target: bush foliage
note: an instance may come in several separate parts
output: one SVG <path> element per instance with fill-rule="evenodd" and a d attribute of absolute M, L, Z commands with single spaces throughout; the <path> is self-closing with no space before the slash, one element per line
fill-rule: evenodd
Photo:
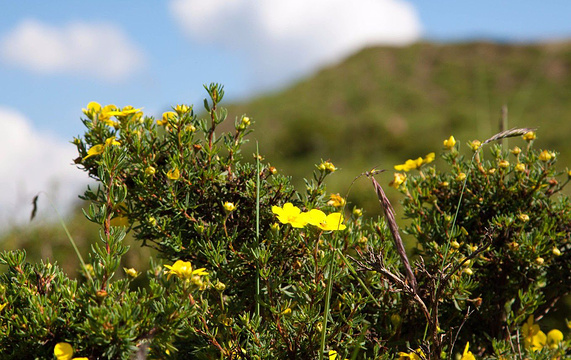
<path fill-rule="evenodd" d="M 240 153 L 253 122 L 246 116 L 237 117 L 233 131 L 219 134 L 216 128 L 226 120 L 226 111 L 219 106 L 225 92 L 219 84 L 207 85 L 206 120 L 198 117 L 191 106 L 178 105 L 158 119 L 144 116 L 140 109 L 90 104 L 84 109 L 86 133 L 73 141 L 80 153 L 75 163 L 98 182 L 82 196 L 89 204 L 84 215 L 100 227 L 100 236 L 76 281 L 68 278 L 56 264 L 27 262 L 24 250 L 0 253 L 0 262 L 7 270 L 0 278 L 0 344 L 2 359 L 43 358 L 72 359 L 72 353 L 83 358 L 142 359 L 270 359 L 349 358 L 353 359 L 522 358 L 545 359 L 569 357 L 569 340 L 556 328 L 546 334 L 536 324 L 570 289 L 570 202 L 559 193 L 571 176 L 556 169 L 557 153 L 533 148 L 534 134 L 529 129 L 504 132 L 483 143 L 469 142 L 473 156 L 463 155 L 453 136 L 444 142 L 442 171 L 433 166 L 434 154 L 398 165 L 391 185 L 402 191 L 405 214 L 412 222 L 404 230 L 418 241 L 412 263 L 405 252 L 392 208 L 372 170 L 362 175 L 370 180 L 386 217 L 368 219 L 359 208 L 351 208 L 343 195 L 327 193 L 326 181 L 337 169 L 330 161 L 321 161 L 301 192 L 258 153 L 251 158 Z M 147 286 L 136 286 L 134 279 L 144 276 L 135 269 L 120 269 L 120 260 L 129 250 L 123 239 L 129 230 L 142 245 L 157 248 L 160 258 L 151 260 Z M 523 136 L 521 148 L 504 149 L 495 141 L 517 135 Z"/>

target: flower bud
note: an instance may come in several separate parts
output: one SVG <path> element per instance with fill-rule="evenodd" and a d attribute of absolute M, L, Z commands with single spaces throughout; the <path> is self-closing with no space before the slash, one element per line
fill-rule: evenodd
<path fill-rule="evenodd" d="M 152 166 L 148 166 L 145 170 L 145 174 L 151 176 L 155 174 L 156 173 L 156 169 Z"/>
<path fill-rule="evenodd" d="M 236 206 L 231 202 L 225 202 L 223 205 L 224 210 L 229 213 L 235 210 L 236 208 Z"/>
<path fill-rule="evenodd" d="M 522 136 L 524 140 L 529 142 L 537 138 L 535 132 L 531 131 L 526 133 Z"/>

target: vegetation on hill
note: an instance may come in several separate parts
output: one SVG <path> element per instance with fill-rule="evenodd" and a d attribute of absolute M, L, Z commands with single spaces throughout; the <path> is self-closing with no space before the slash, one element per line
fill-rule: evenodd
<path fill-rule="evenodd" d="M 502 105 L 508 105 L 508 127 L 536 127 L 540 136 L 538 146 L 561 149 L 560 164 L 571 164 L 571 151 L 567 137 L 571 130 L 571 42 L 555 44 L 502 44 L 478 42 L 463 44 L 444 44 L 420 43 L 401 48 L 377 47 L 364 49 L 340 63 L 326 68 L 282 91 L 263 95 L 250 101 L 229 106 L 230 118 L 247 113 L 254 119 L 256 131 L 253 135 L 259 143 L 260 149 L 277 168 L 293 176 L 297 184 L 313 170 L 313 166 L 320 158 L 329 159 L 342 170 L 332 186 L 335 191 L 345 192 L 352 178 L 376 166 L 389 170 L 406 159 L 426 155 L 438 143 L 452 135 L 464 142 L 475 139 L 484 140 L 498 131 Z M 372 212 L 376 203 L 365 203 L 371 191 L 365 181 L 365 190 L 357 186 L 351 198 Z"/>

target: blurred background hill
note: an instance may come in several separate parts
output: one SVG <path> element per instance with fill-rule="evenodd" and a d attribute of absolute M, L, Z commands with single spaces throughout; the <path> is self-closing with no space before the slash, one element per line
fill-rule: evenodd
<path fill-rule="evenodd" d="M 297 184 L 302 185 L 301 178 L 309 177 L 319 159 L 329 159 L 342 170 L 330 179 L 330 191 L 344 193 L 355 176 L 376 166 L 390 171 L 383 176 L 385 185 L 391 178 L 393 165 L 442 149 L 442 141 L 453 134 L 465 151 L 465 143 L 475 139 L 483 141 L 499 131 L 502 105 L 508 106 L 508 127 L 530 127 L 538 129 L 538 146 L 561 151 L 560 167 L 571 165 L 571 149 L 567 140 L 571 131 L 571 42 L 524 44 L 481 42 L 446 44 L 423 42 L 405 47 L 372 47 L 361 50 L 340 63 L 323 69 L 282 91 L 266 94 L 249 101 L 230 105 L 230 119 L 245 113 L 255 120 L 254 136 L 266 158 L 285 173 L 293 176 Z M 349 198 L 374 214 L 378 207 L 368 183 L 360 181 Z M 510 141 L 521 146 L 521 139 Z"/>

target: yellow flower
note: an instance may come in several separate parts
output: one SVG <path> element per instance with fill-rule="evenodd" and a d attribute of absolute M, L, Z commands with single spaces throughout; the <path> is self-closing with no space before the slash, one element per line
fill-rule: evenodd
<path fill-rule="evenodd" d="M 535 263 L 538 265 L 543 265 L 545 260 L 541 257 L 538 257 L 535 259 Z"/>
<path fill-rule="evenodd" d="M 398 171 L 403 171 L 407 172 L 411 170 L 417 169 L 421 164 L 422 166 L 422 158 L 420 158 L 420 157 L 415 160 L 409 159 L 403 164 L 396 165 L 395 164 L 394 169 Z"/>
<path fill-rule="evenodd" d="M 231 212 L 235 210 L 236 208 L 236 206 L 231 202 L 225 202 L 223 205 L 224 210 L 228 212 Z"/>
<path fill-rule="evenodd" d="M 119 117 L 126 116 L 132 114 L 137 113 L 141 111 L 141 109 L 136 109 L 131 106 L 126 106 L 121 110 L 116 109 L 107 112 L 107 116 L 112 116 Z"/>
<path fill-rule="evenodd" d="M 318 170 L 327 172 L 328 173 L 332 173 L 336 171 L 337 169 L 330 161 L 327 161 L 323 162 L 317 166 Z"/>
<path fill-rule="evenodd" d="M 167 173 L 167 177 L 172 180 L 176 180 L 180 178 L 180 172 L 177 167 L 173 169 L 168 171 Z"/>
<path fill-rule="evenodd" d="M 289 308 L 287 308 L 280 313 L 280 315 L 290 315 L 292 311 L 291 308 L 287 307 Z"/>
<path fill-rule="evenodd" d="M 521 153 L 521 149 L 517 146 L 515 147 L 513 148 L 515 149 L 510 150 L 512 154 L 516 155 L 516 156 L 520 154 Z"/>
<path fill-rule="evenodd" d="M 168 124 L 169 119 L 173 119 L 176 117 L 176 113 L 171 111 L 167 111 L 169 112 L 164 112 L 162 116 L 162 120 L 157 120 L 157 124 L 159 125 L 163 125 L 163 126 Z"/>
<path fill-rule="evenodd" d="M 475 356 L 473 355 L 471 351 L 469 351 L 469 342 L 467 342 L 465 347 L 464 351 L 460 360 L 475 360 Z"/>
<path fill-rule="evenodd" d="M 549 331 L 547 335 L 547 341 L 546 345 L 551 349 L 555 349 L 559 347 L 559 343 L 564 339 L 563 333 L 559 330 L 558 329 L 554 329 L 550 331 Z"/>
<path fill-rule="evenodd" d="M 556 247 L 555 246 L 552 250 L 552 254 L 555 256 L 559 256 L 561 255 L 561 251 Z"/>
<path fill-rule="evenodd" d="M 432 153 L 427 154 L 423 160 L 422 163 L 422 165 L 430 163 L 434 161 L 435 157 L 435 153 L 434 152 L 430 152 Z"/>
<path fill-rule="evenodd" d="M 329 360 L 336 360 L 338 355 L 337 351 L 333 350 L 329 350 L 328 354 Z"/>
<path fill-rule="evenodd" d="M 434 161 L 435 157 L 435 153 L 431 152 L 424 157 L 424 159 L 420 157 L 414 160 L 410 159 L 403 164 L 393 166 L 395 170 L 408 172 L 408 171 L 420 168 L 422 165 L 430 163 Z"/>
<path fill-rule="evenodd" d="M 190 262 L 186 262 L 181 260 L 177 260 L 172 266 L 168 265 L 163 265 L 169 270 L 167 278 L 170 279 L 171 276 L 174 275 L 187 282 L 191 282 L 190 281 L 193 277 L 198 276 L 209 275 L 204 268 L 193 270 Z M 193 280 L 193 284 L 194 282 L 197 280 Z"/>
<path fill-rule="evenodd" d="M 118 146 L 122 144 L 114 137 L 111 137 L 107 139 L 106 140 L 104 145 L 106 146 L 110 145 L 114 146 Z"/>
<path fill-rule="evenodd" d="M 145 170 L 145 174 L 148 175 L 154 175 L 156 173 L 156 169 L 152 166 L 148 166 Z"/>
<path fill-rule="evenodd" d="M 426 357 L 425 356 L 425 355 L 421 349 L 416 349 L 418 350 L 409 353 L 401 352 L 399 352 L 399 360 L 404 360 L 408 359 L 413 360 L 421 360 Z"/>
<path fill-rule="evenodd" d="M 543 150 L 539 155 L 539 159 L 544 162 L 546 162 L 552 159 L 553 156 L 552 153 L 548 152 L 547 150 Z"/>
<path fill-rule="evenodd" d="M 299 208 L 288 202 L 282 206 L 284 207 L 272 206 L 272 212 L 277 215 L 279 221 L 284 224 L 289 224 L 293 227 L 298 228 L 303 228 L 307 224 L 307 220 L 305 215 L 301 213 L 301 211 Z"/>
<path fill-rule="evenodd" d="M 526 214 L 518 214 L 517 217 L 523 222 L 528 222 L 530 219 L 530 217 Z"/>
<path fill-rule="evenodd" d="M 467 177 L 465 173 L 461 172 L 456 176 L 456 180 L 459 181 L 464 181 L 466 178 Z"/>
<path fill-rule="evenodd" d="M 456 143 L 455 137 L 451 136 L 446 141 L 445 139 L 443 143 L 444 147 L 448 149 L 449 150 L 453 149 Z"/>
<path fill-rule="evenodd" d="M 336 207 L 341 207 L 345 205 L 346 204 L 346 200 L 338 194 L 332 194 L 330 195 L 330 199 L 327 203 L 328 205 Z"/>
<path fill-rule="evenodd" d="M 94 101 L 90 102 L 89 102 L 86 109 L 82 109 L 83 113 L 87 115 L 90 113 L 92 114 L 99 113 L 101 110 L 101 105 L 98 103 Z"/>
<path fill-rule="evenodd" d="M 523 172 L 527 169 L 526 168 L 525 164 L 521 163 L 518 163 L 517 165 L 516 163 L 515 170 L 519 172 Z"/>
<path fill-rule="evenodd" d="M 88 150 L 87 155 L 87 156 L 82 159 L 84 160 L 92 156 L 94 156 L 102 154 L 104 150 L 104 145 L 102 144 L 98 144 L 93 146 Z"/>
<path fill-rule="evenodd" d="M 3 304 L 0 304 L 0 312 L 9 304 L 7 302 Z"/>
<path fill-rule="evenodd" d="M 73 349 L 71 345 L 65 342 L 60 342 L 55 345 L 54 350 L 54 355 L 56 356 L 57 360 L 69 360 L 72 358 L 73 354 Z"/>
<path fill-rule="evenodd" d="M 240 130 L 245 130 L 251 123 L 251 121 L 249 117 L 243 116 L 239 124 L 238 125 L 237 129 Z"/>
<path fill-rule="evenodd" d="M 128 269 L 124 268 L 125 273 L 130 277 L 132 278 L 136 278 L 139 274 L 134 268 L 130 268 Z"/>
<path fill-rule="evenodd" d="M 316 226 L 325 231 L 343 230 L 347 227 L 342 223 L 343 218 L 341 213 L 338 212 L 327 215 L 319 209 L 313 209 L 305 214 L 306 219 L 309 224 Z"/>
<path fill-rule="evenodd" d="M 401 185 L 406 181 L 406 175 L 402 173 L 394 173 L 394 177 L 392 181 L 389 184 L 389 186 L 396 188 L 397 188 Z"/>
<path fill-rule="evenodd" d="M 526 133 L 522 136 L 524 140 L 528 141 L 528 142 L 533 140 L 537 137 L 536 136 L 535 132 L 531 131 Z"/>
<path fill-rule="evenodd" d="M 481 142 L 478 140 L 473 140 L 468 144 L 470 148 L 474 151 L 477 151 L 481 146 Z"/>
<path fill-rule="evenodd" d="M 503 169 L 508 168 L 510 164 L 509 161 L 505 160 L 500 160 L 498 163 L 498 167 Z"/>
<path fill-rule="evenodd" d="M 544 346 L 547 340 L 546 336 L 540 329 L 539 325 L 534 324 L 533 316 L 530 315 L 527 321 L 523 324 L 522 329 L 522 334 L 524 338 L 524 344 L 525 348 L 530 348 L 534 351 L 541 350 Z"/>
<path fill-rule="evenodd" d="M 187 105 L 178 105 L 175 107 L 175 111 L 180 115 L 184 114 L 190 111 L 190 107 Z"/>

